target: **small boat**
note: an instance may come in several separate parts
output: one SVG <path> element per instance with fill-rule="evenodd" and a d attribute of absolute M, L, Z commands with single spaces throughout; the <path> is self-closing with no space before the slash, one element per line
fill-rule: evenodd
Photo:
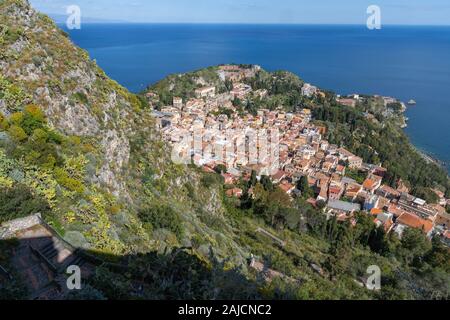
<path fill-rule="evenodd" d="M 408 105 L 416 105 L 417 103 L 415 100 L 411 99 L 410 101 L 409 99 Z"/>

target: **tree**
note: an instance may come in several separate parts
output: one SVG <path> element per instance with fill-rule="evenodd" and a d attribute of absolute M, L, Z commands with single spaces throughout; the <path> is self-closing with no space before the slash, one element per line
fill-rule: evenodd
<path fill-rule="evenodd" d="M 216 166 L 214 170 L 219 174 L 226 173 L 227 171 L 227 169 L 225 165 L 221 164 L 220 164 Z"/>
<path fill-rule="evenodd" d="M 450 249 L 445 246 L 441 241 L 439 237 L 435 236 L 432 240 L 432 248 L 425 258 L 426 262 L 427 262 L 434 268 L 439 268 L 443 270 L 448 273 L 450 273 Z"/>
<path fill-rule="evenodd" d="M 387 251 L 388 247 L 386 241 L 386 233 L 384 229 L 385 228 L 381 226 L 373 229 L 369 239 L 369 243 L 371 250 L 375 252 L 380 254 L 384 254 Z"/>
<path fill-rule="evenodd" d="M 327 221 L 326 233 L 328 238 L 329 242 L 332 243 L 336 240 L 338 231 L 338 227 L 337 218 L 338 217 L 334 216 L 332 218 Z"/>
<path fill-rule="evenodd" d="M 309 185 L 308 179 L 306 176 L 302 176 L 298 182 L 297 185 L 297 189 L 301 191 L 302 193 L 302 197 L 306 199 L 312 197 L 314 194 L 310 186 Z"/>
<path fill-rule="evenodd" d="M 346 272 L 349 266 L 352 256 L 351 250 L 349 250 L 342 246 L 332 245 L 328 253 L 329 255 L 325 262 L 324 266 L 328 271 L 330 275 L 330 279 L 333 280 L 334 277 L 341 275 Z"/>
<path fill-rule="evenodd" d="M 225 86 L 227 90 L 228 91 L 232 91 L 233 89 L 233 82 L 231 80 L 227 79 L 225 81 Z"/>
<path fill-rule="evenodd" d="M 179 215 L 172 207 L 165 205 L 158 205 L 156 206 L 142 209 L 138 215 L 142 222 L 149 225 L 155 229 L 166 229 L 173 232 L 179 239 L 183 236 L 184 232 L 182 219 Z"/>
<path fill-rule="evenodd" d="M 264 175 L 262 176 L 260 181 L 266 191 L 273 191 L 274 189 L 274 187 L 272 181 L 269 176 Z"/>
<path fill-rule="evenodd" d="M 250 179 L 249 184 L 250 182 L 250 186 L 254 186 L 256 185 L 258 181 L 257 179 L 257 175 L 256 171 L 252 170 Z"/>
<path fill-rule="evenodd" d="M 445 198 L 449 199 L 450 197 L 450 188 L 449 186 L 446 190 L 445 194 Z"/>
<path fill-rule="evenodd" d="M 439 202 L 439 198 L 435 192 L 428 188 L 421 187 L 414 189 L 413 193 L 415 196 L 420 198 L 428 202 L 428 203 L 435 204 Z"/>
<path fill-rule="evenodd" d="M 42 198 L 33 195 L 29 189 L 25 186 L 20 184 L 9 189 L 4 187 L 0 191 L 0 223 L 5 221 L 23 217 L 31 214 L 40 213 L 44 215 L 50 211 L 48 203 Z"/>
<path fill-rule="evenodd" d="M 326 206 L 326 202 L 322 200 L 320 200 L 316 202 L 316 205 L 319 210 L 323 210 Z"/>
<path fill-rule="evenodd" d="M 408 264 L 415 262 L 416 265 L 421 263 L 424 256 L 428 253 L 431 248 L 431 243 L 426 237 L 422 230 L 413 228 L 407 228 L 404 232 L 402 236 L 400 250 L 399 254 L 405 261 Z"/>
<path fill-rule="evenodd" d="M 241 108 L 243 106 L 242 102 L 239 98 L 235 97 L 235 98 L 232 102 L 233 106 L 236 108 Z"/>
<path fill-rule="evenodd" d="M 34 105 L 27 105 L 23 113 L 23 117 L 22 121 L 21 126 L 25 131 L 27 135 L 31 135 L 32 134 L 34 130 L 42 128 L 45 126 L 46 122 L 45 116 L 43 112 L 38 106 Z"/>
<path fill-rule="evenodd" d="M 274 191 L 269 193 L 268 200 L 269 204 L 273 205 L 284 206 L 288 206 L 291 201 L 291 199 L 289 195 L 280 188 L 278 186 Z"/>
<path fill-rule="evenodd" d="M 364 246 L 368 246 L 370 244 L 370 240 L 373 234 L 374 228 L 375 230 L 375 225 L 372 218 L 368 215 L 363 213 L 357 213 L 356 217 L 357 223 L 357 224 L 354 230 L 354 239 L 362 245 Z"/>

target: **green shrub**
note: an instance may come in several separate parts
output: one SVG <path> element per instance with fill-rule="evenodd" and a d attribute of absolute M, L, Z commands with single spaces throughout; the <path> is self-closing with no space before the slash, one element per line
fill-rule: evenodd
<path fill-rule="evenodd" d="M 38 213 L 46 214 L 45 213 L 49 212 L 49 204 L 43 199 L 33 195 L 29 189 L 25 186 L 20 184 L 12 188 L 4 189 L 0 190 L 0 223 L 10 220 Z"/>
<path fill-rule="evenodd" d="M 41 109 L 38 106 L 34 105 L 29 105 L 25 107 L 22 120 L 20 124 L 21 126 L 28 135 L 32 134 L 34 130 L 38 129 L 42 129 L 46 124 L 46 121 L 45 116 Z"/>
<path fill-rule="evenodd" d="M 24 130 L 21 127 L 14 125 L 9 128 L 8 132 L 12 139 L 17 142 L 21 142 L 27 139 L 28 136 L 27 135 Z"/>
<path fill-rule="evenodd" d="M 155 229 L 167 229 L 174 233 L 180 239 L 183 235 L 183 231 L 182 221 L 178 213 L 173 210 L 170 206 L 162 205 L 143 209 L 139 213 L 139 217 L 141 221 L 152 226 Z"/>
<path fill-rule="evenodd" d="M 80 92 L 76 92 L 78 93 L 75 93 L 72 97 L 74 100 L 79 102 L 85 105 L 89 104 L 88 103 L 88 99 L 87 97 L 84 93 Z"/>
<path fill-rule="evenodd" d="M 0 75 L 0 99 L 4 100 L 6 104 L 7 109 L 12 112 L 19 111 L 23 105 L 29 101 L 30 97 L 18 86 L 12 84 L 7 80 Z"/>
<path fill-rule="evenodd" d="M 69 190 L 80 194 L 84 192 L 84 188 L 83 183 L 73 178 L 71 178 L 65 170 L 61 168 L 56 168 L 54 173 L 56 181 L 62 186 Z"/>
<path fill-rule="evenodd" d="M 220 185 L 224 183 L 224 180 L 222 176 L 217 174 L 213 174 L 207 173 L 209 174 L 204 174 L 201 180 L 202 185 L 206 188 L 210 188 L 215 185 Z"/>

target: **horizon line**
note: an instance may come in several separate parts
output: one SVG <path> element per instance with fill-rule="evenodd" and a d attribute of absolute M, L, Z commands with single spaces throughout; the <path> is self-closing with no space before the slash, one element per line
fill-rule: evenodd
<path fill-rule="evenodd" d="M 366 24 L 362 23 L 294 23 L 287 23 L 265 22 L 155 22 L 147 21 L 149 22 L 139 21 L 126 21 L 104 20 L 102 21 L 90 21 L 86 22 L 80 21 L 84 24 L 116 24 L 155 25 L 243 25 L 256 26 L 260 25 L 262 26 L 266 25 L 281 26 L 362 26 L 366 27 Z M 450 24 L 412 24 L 390 23 L 386 23 L 381 26 L 416 27 L 450 27 Z M 66 22 L 60 21 L 54 21 L 58 24 L 63 24 Z M 85 18 L 91 20 L 97 19 L 89 17 L 90 18 Z"/>

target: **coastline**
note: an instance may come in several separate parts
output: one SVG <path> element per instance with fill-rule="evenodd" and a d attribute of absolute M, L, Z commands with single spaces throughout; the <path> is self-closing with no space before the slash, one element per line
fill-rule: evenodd
<path fill-rule="evenodd" d="M 399 102 L 402 104 L 401 116 L 403 124 L 402 123 L 401 128 L 408 137 L 410 141 L 410 145 L 426 162 L 435 164 L 439 166 L 446 171 L 448 176 L 450 177 L 450 164 L 440 159 L 432 153 L 418 146 L 411 141 L 412 137 L 407 133 L 406 129 L 408 128 L 408 124 L 409 118 L 405 114 L 410 106 L 416 106 L 416 103 L 412 104 L 403 102 Z"/>
<path fill-rule="evenodd" d="M 401 100 L 397 100 L 401 103 L 402 107 L 400 114 L 403 124 L 400 126 L 403 131 L 408 137 L 410 141 L 410 145 L 426 162 L 435 164 L 439 166 L 446 171 L 450 177 L 450 168 L 449 164 L 439 158 L 430 152 L 426 150 L 421 148 L 413 143 L 411 139 L 411 136 L 407 133 L 405 129 L 408 128 L 408 124 L 409 118 L 405 114 L 410 106 L 416 106 L 416 103 L 412 104 L 403 102 Z"/>
<path fill-rule="evenodd" d="M 445 170 L 450 177 L 450 172 L 449 164 L 441 160 L 429 152 L 420 148 L 411 142 L 411 145 L 416 152 L 421 155 L 423 159 L 430 163 L 433 163 L 439 166 Z"/>

